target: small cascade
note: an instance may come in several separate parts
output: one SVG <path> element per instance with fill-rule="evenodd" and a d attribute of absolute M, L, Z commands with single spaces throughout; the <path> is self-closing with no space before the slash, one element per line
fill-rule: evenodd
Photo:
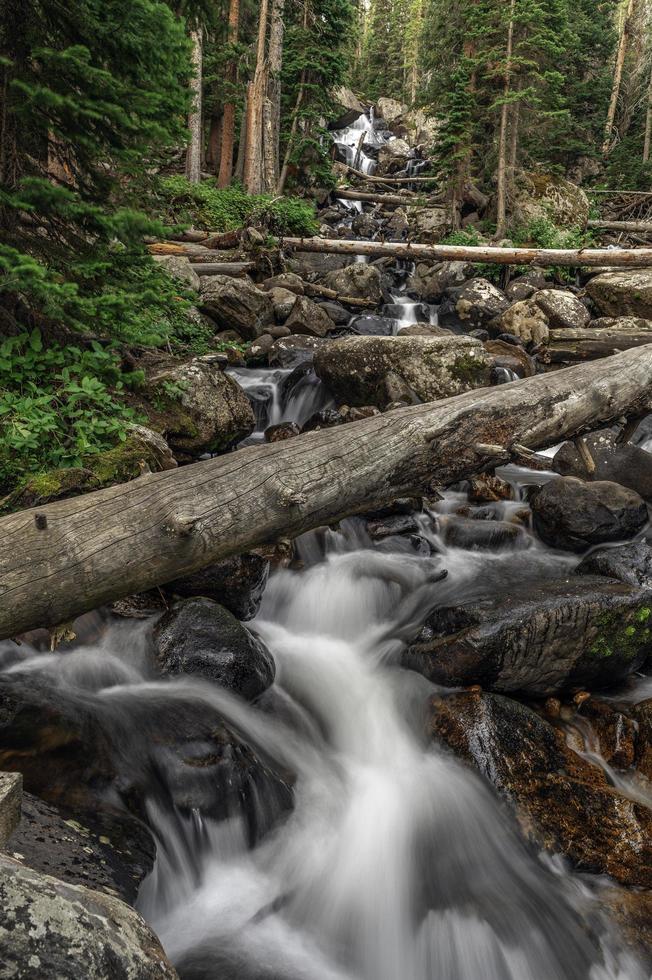
<path fill-rule="evenodd" d="M 312 369 L 300 367 L 295 369 L 243 368 L 230 368 L 228 372 L 246 393 L 251 402 L 256 419 L 256 430 L 244 441 L 245 445 L 264 441 L 264 434 L 268 427 L 291 421 L 301 427 L 314 414 L 332 404 L 332 399 Z"/>
<path fill-rule="evenodd" d="M 373 119 L 363 113 L 349 126 L 340 130 L 333 131 L 332 135 L 333 141 L 344 161 L 347 165 L 366 174 L 373 174 L 376 167 L 376 161 L 364 152 L 364 146 L 375 147 L 383 144 L 384 140 L 375 130 Z"/>

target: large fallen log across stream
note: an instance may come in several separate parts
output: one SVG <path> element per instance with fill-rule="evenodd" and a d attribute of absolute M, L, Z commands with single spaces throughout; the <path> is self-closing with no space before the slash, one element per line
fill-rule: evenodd
<path fill-rule="evenodd" d="M 609 267 L 624 266 L 635 267 L 652 266 L 652 248 L 612 249 L 579 249 L 504 248 L 489 246 L 463 246 L 381 242 L 362 240 L 335 240 L 316 238 L 284 238 L 279 241 L 282 248 L 295 251 L 379 257 L 386 256 L 415 261 L 460 261 L 472 263 L 491 263 L 507 265 L 526 265 L 582 267 Z"/>
<path fill-rule="evenodd" d="M 652 349 L 652 344 L 600 360 L 501 386 L 472 391 L 456 397 L 399 410 L 270 445 L 244 448 L 230 454 L 161 473 L 147 474 L 127 483 L 0 518 L 0 639 L 32 628 L 57 625 L 112 600 L 154 587 L 201 568 L 217 560 L 387 503 L 398 496 L 431 491 L 518 456 L 521 444 L 534 451 L 623 416 L 638 416 L 652 409 Z"/>

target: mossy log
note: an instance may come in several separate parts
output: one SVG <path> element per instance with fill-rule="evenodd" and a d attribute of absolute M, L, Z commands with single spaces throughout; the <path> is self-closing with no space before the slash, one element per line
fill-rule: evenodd
<path fill-rule="evenodd" d="M 652 409 L 652 349 L 652 344 L 600 360 L 509 384 L 471 391 L 451 398 L 389 412 L 340 427 L 308 433 L 288 441 L 249 448 L 167 472 L 148 474 L 127 483 L 0 518 L 0 639 L 37 627 L 58 625 L 100 605 L 192 573 L 221 558 L 247 551 L 281 537 L 290 537 L 356 513 L 384 505 L 396 497 L 432 491 L 510 460 L 524 446 L 535 451 L 627 415 L 641 415 Z"/>

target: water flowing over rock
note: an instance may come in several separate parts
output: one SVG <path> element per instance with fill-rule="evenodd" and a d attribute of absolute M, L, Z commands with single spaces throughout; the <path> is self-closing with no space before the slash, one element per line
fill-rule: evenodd
<path fill-rule="evenodd" d="M 645 503 L 637 493 L 614 483 L 603 481 L 588 483 L 572 477 L 562 477 L 546 484 L 534 496 L 531 503 L 535 530 L 544 541 L 551 546 L 581 553 L 592 545 L 623 540 L 634 536 L 648 522 L 648 513 Z"/>
<path fill-rule="evenodd" d="M 372 405 L 383 408 L 395 400 L 397 392 L 409 400 L 432 401 L 488 384 L 489 358 L 479 341 L 465 337 L 361 337 L 339 339 L 317 352 L 314 368 L 338 402 L 357 406 Z"/>
<path fill-rule="evenodd" d="M 174 980 L 178 975 L 165 956 L 158 940 L 139 914 L 118 899 L 82 886 L 68 884 L 23 866 L 6 856 L 0 855 L 0 901 L 3 911 L 0 921 L 0 959 L 4 976 L 35 980 L 51 977 L 60 980 L 77 980 L 81 976 L 96 980 Z"/>
<path fill-rule="evenodd" d="M 582 685 L 604 686 L 613 683 L 639 669 L 652 651 L 651 617 L 652 593 L 648 588 L 634 588 L 594 576 L 583 576 L 539 585 L 513 586 L 508 594 L 435 611 L 401 657 L 403 665 L 419 672 L 435 683 L 451 686 L 478 684 L 501 693 L 518 692 L 529 695 L 546 696 L 560 690 Z"/>
<path fill-rule="evenodd" d="M 155 629 L 156 663 L 164 674 L 186 674 L 204 677 L 249 700 L 259 697 L 273 682 L 275 670 L 273 658 L 261 640 L 240 624 L 228 610 L 208 598 L 194 598 L 179 603 L 160 620 Z"/>
<path fill-rule="evenodd" d="M 274 309 L 272 300 L 268 293 L 259 289 L 248 279 L 238 279 L 221 275 L 200 277 L 200 309 L 213 319 L 221 329 L 234 329 L 244 340 L 254 340 L 264 332 L 266 327 L 274 324 Z"/>
<path fill-rule="evenodd" d="M 626 316 L 637 318 L 652 319 L 652 269 L 634 270 L 611 271 L 602 273 L 590 279 L 586 287 L 587 292 L 602 316 L 619 318 Z"/>
<path fill-rule="evenodd" d="M 429 730 L 480 771 L 515 808 L 518 819 L 526 835 L 538 845 L 563 854 L 582 869 L 609 875 L 622 883 L 649 888 L 652 884 L 652 814 L 649 809 L 628 799 L 609 786 L 601 770 L 586 763 L 566 746 L 563 735 L 527 707 L 503 697 L 482 693 L 463 693 L 432 700 Z"/>

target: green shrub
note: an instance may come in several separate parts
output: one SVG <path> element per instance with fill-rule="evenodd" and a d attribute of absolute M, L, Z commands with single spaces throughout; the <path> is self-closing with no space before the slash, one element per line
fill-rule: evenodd
<path fill-rule="evenodd" d="M 80 466 L 83 458 L 106 450 L 125 439 L 127 423 L 135 419 L 134 412 L 121 401 L 123 382 L 116 353 L 94 341 L 89 347 L 53 344 L 45 348 L 40 331 L 36 330 L 5 339 L 0 345 L 0 493 L 7 493 L 18 480 L 30 474 L 62 466 Z"/>
<path fill-rule="evenodd" d="M 183 176 L 173 176 L 161 179 L 159 196 L 161 211 L 160 217 L 170 223 L 178 225 L 190 224 L 195 227 L 218 232 L 233 230 L 245 226 L 255 225 L 264 227 L 269 233 L 277 235 L 314 235 L 318 229 L 313 205 L 304 199 L 287 197 L 277 199 L 266 195 L 249 196 L 240 186 L 219 189 L 211 182 L 206 181 L 199 184 L 190 184 Z"/>
<path fill-rule="evenodd" d="M 595 245 L 595 235 L 589 230 L 585 230 L 578 227 L 558 228 L 551 219 L 546 217 L 534 219 L 525 225 L 513 229 L 510 235 L 516 247 L 532 247 L 546 249 L 576 249 L 589 248 Z M 566 267 L 552 267 L 551 271 L 559 281 L 571 281 L 574 277 L 574 271 Z M 516 273 L 528 271 L 529 267 L 516 267 Z"/>

